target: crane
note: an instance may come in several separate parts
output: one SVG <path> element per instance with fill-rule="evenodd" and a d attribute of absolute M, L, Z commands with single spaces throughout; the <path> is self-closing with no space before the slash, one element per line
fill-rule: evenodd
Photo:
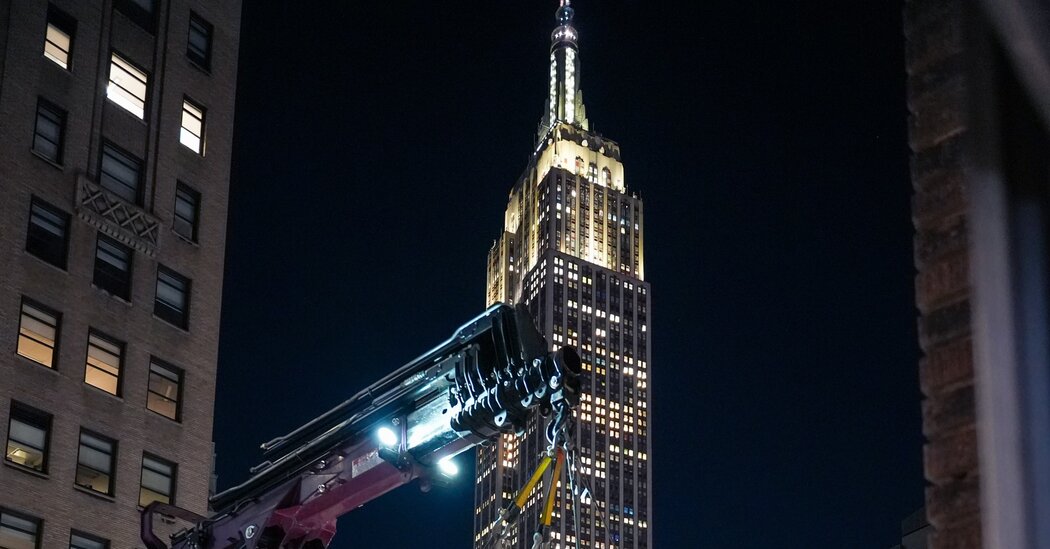
<path fill-rule="evenodd" d="M 265 461 L 252 468 L 249 480 L 210 497 L 211 514 L 207 517 L 161 502 L 150 503 L 141 513 L 141 537 L 148 549 L 326 549 L 336 533 L 336 518 L 418 478 L 422 489 L 445 483 L 456 467 L 449 458 L 482 444 L 489 444 L 505 433 L 522 433 L 533 410 L 550 417 L 545 433 L 550 446 L 535 474 L 499 516 L 505 530 L 518 517 L 527 496 L 554 462 L 546 508 L 535 538 L 537 548 L 549 529 L 554 494 L 572 437 L 568 433 L 579 398 L 581 362 L 576 350 L 564 346 L 552 352 L 523 305 L 495 305 L 462 326 L 447 340 L 323 414 L 291 432 L 261 445 Z M 156 515 L 180 520 L 190 525 L 169 537 L 170 546 L 153 531 Z"/>

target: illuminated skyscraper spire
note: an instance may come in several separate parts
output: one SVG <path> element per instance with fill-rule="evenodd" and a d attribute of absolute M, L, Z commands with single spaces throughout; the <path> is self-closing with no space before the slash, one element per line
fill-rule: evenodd
<path fill-rule="evenodd" d="M 538 140 L 542 141 L 553 126 L 561 121 L 588 131 L 589 127 L 580 84 L 580 65 L 577 40 L 579 35 L 572 24 L 575 12 L 571 5 L 571 0 L 560 0 L 560 6 L 556 12 L 556 18 L 558 25 L 553 32 L 551 37 L 549 89 L 544 116 L 539 125 Z"/>
<path fill-rule="evenodd" d="M 485 303 L 524 303 L 553 349 L 566 345 L 579 350 L 583 364 L 578 422 L 573 438 L 576 454 L 573 480 L 588 489 L 575 493 L 567 476 L 561 476 L 550 527 L 550 547 L 566 549 L 651 549 L 651 439 L 649 435 L 650 285 L 645 279 L 644 205 L 640 197 L 628 191 L 619 143 L 589 129 L 581 92 L 578 39 L 571 0 L 561 0 L 556 13 L 557 26 L 551 34 L 549 88 L 545 111 L 538 125 L 538 141 L 508 197 L 502 232 L 488 252 Z M 528 549 L 536 547 L 533 537 L 544 499 L 528 496 L 517 522 L 504 531 L 501 520 L 502 509 L 516 507 L 514 494 L 529 480 L 545 453 L 547 420 L 537 413 L 523 433 L 503 435 L 496 444 L 478 449 L 475 486 L 474 549 Z"/>

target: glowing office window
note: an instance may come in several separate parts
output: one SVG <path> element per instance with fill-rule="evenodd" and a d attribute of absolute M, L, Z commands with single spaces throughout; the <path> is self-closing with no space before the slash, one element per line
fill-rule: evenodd
<path fill-rule="evenodd" d="M 188 99 L 184 99 L 182 111 L 182 123 L 180 135 L 180 142 L 185 146 L 198 154 L 203 154 L 203 144 L 205 109 L 195 104 Z"/>
<path fill-rule="evenodd" d="M 145 119 L 145 107 L 148 85 L 148 77 L 146 73 L 117 54 L 113 52 L 111 59 L 109 83 L 107 87 L 107 98 L 111 101 L 140 119 Z"/>
<path fill-rule="evenodd" d="M 120 379 L 124 348 L 123 344 L 93 331 L 89 333 L 85 377 L 84 382 L 108 393 L 119 396 L 120 386 Z"/>
<path fill-rule="evenodd" d="M 16 402 L 12 402 L 5 457 L 8 462 L 43 473 L 47 472 L 48 447 L 52 416 Z"/>
<path fill-rule="evenodd" d="M 55 359 L 55 351 L 60 317 L 58 313 L 47 308 L 24 299 L 22 305 L 18 339 L 17 353 L 22 356 L 47 367 L 54 367 Z"/>
<path fill-rule="evenodd" d="M 49 6 L 43 53 L 45 57 L 61 67 L 68 70 L 70 66 L 73 41 L 76 25 L 75 20 L 53 7 Z"/>

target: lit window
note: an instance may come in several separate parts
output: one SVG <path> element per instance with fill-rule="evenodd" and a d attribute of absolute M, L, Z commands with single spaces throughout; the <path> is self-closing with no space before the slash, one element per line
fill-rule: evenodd
<path fill-rule="evenodd" d="M 198 237 L 197 233 L 200 202 L 200 194 L 181 182 L 177 184 L 173 228 L 177 234 L 191 241 L 196 242 Z"/>
<path fill-rule="evenodd" d="M 69 220 L 70 216 L 66 213 L 33 196 L 31 203 L 29 225 L 27 233 L 26 251 L 45 261 L 62 269 L 66 268 Z"/>
<path fill-rule="evenodd" d="M 173 503 L 176 465 L 144 453 L 142 463 L 139 504 L 144 507 L 155 501 L 167 504 Z"/>
<path fill-rule="evenodd" d="M 65 111 L 53 104 L 41 98 L 38 101 L 32 150 L 40 156 L 54 163 L 61 163 L 63 150 L 66 115 Z"/>
<path fill-rule="evenodd" d="M 188 323 L 188 315 L 190 288 L 190 280 L 169 269 L 158 265 L 158 271 L 154 314 L 163 320 L 182 328 L 186 328 Z"/>
<path fill-rule="evenodd" d="M 179 417 L 181 397 L 182 371 L 155 359 L 151 359 L 148 387 L 147 408 L 170 419 L 178 421 Z"/>
<path fill-rule="evenodd" d="M 124 345 L 92 330 L 89 334 L 85 375 L 85 383 L 111 394 L 119 396 L 120 386 L 120 376 L 122 368 Z"/>
<path fill-rule="evenodd" d="M 69 549 L 109 549 L 109 543 L 107 540 L 79 532 L 73 531 L 70 537 Z"/>
<path fill-rule="evenodd" d="M 141 199 L 142 161 L 109 142 L 104 142 L 103 147 L 100 175 L 100 183 L 103 187 L 129 203 L 139 204 Z"/>
<path fill-rule="evenodd" d="M 41 520 L 12 512 L 6 509 L 0 509 L 0 547 L 7 549 L 38 549 L 40 545 L 40 536 Z"/>
<path fill-rule="evenodd" d="M 18 354 L 33 361 L 48 367 L 55 367 L 55 352 L 58 335 L 58 329 L 60 317 L 59 313 L 23 298 L 17 349 Z"/>
<path fill-rule="evenodd" d="M 180 135 L 180 142 L 185 146 L 199 154 L 203 154 L 203 140 L 205 109 L 195 104 L 188 99 L 184 99 L 182 113 L 182 123 Z"/>
<path fill-rule="evenodd" d="M 69 70 L 71 62 L 71 54 L 76 25 L 76 21 L 53 6 L 49 6 L 47 20 L 44 49 L 44 56 L 63 68 Z"/>
<path fill-rule="evenodd" d="M 148 75 L 114 52 L 111 57 L 109 84 L 107 88 L 107 98 L 114 103 L 141 119 L 145 119 L 145 106 L 148 84 Z"/>
<path fill-rule="evenodd" d="M 133 254 L 130 248 L 109 237 L 99 234 L 97 241 L 94 266 L 93 285 L 115 296 L 125 300 L 130 300 L 130 291 Z"/>
<path fill-rule="evenodd" d="M 116 452 L 116 442 L 102 436 L 81 429 L 75 484 L 83 488 L 106 495 L 112 495 L 114 490 L 113 474 Z"/>
<path fill-rule="evenodd" d="M 211 53 L 212 43 L 212 35 L 213 29 L 212 25 L 194 13 L 191 13 L 188 36 L 187 55 L 189 59 L 202 68 L 206 70 L 210 70 Z"/>
<path fill-rule="evenodd" d="M 51 425 L 51 415 L 34 409 L 16 402 L 12 402 L 5 458 L 9 462 L 43 473 L 47 473 L 47 464 L 49 437 Z"/>

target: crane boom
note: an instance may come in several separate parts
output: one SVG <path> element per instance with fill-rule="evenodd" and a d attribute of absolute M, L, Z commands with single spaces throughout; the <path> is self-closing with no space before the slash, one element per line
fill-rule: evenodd
<path fill-rule="evenodd" d="M 158 501 L 147 506 L 142 513 L 142 538 L 148 549 L 170 549 L 154 532 L 154 516 L 158 514 L 183 520 L 191 526 L 170 537 L 171 549 L 326 549 L 336 532 L 336 518 L 400 486 L 420 478 L 423 490 L 448 478 L 442 471 L 450 457 L 508 433 L 523 431 L 530 411 L 537 410 L 563 420 L 579 402 L 580 357 L 570 347 L 551 352 L 524 306 L 495 305 L 457 330 L 452 337 L 325 413 L 297 429 L 262 445 L 265 461 L 250 470 L 250 479 L 209 498 L 213 514 L 206 517 Z"/>

